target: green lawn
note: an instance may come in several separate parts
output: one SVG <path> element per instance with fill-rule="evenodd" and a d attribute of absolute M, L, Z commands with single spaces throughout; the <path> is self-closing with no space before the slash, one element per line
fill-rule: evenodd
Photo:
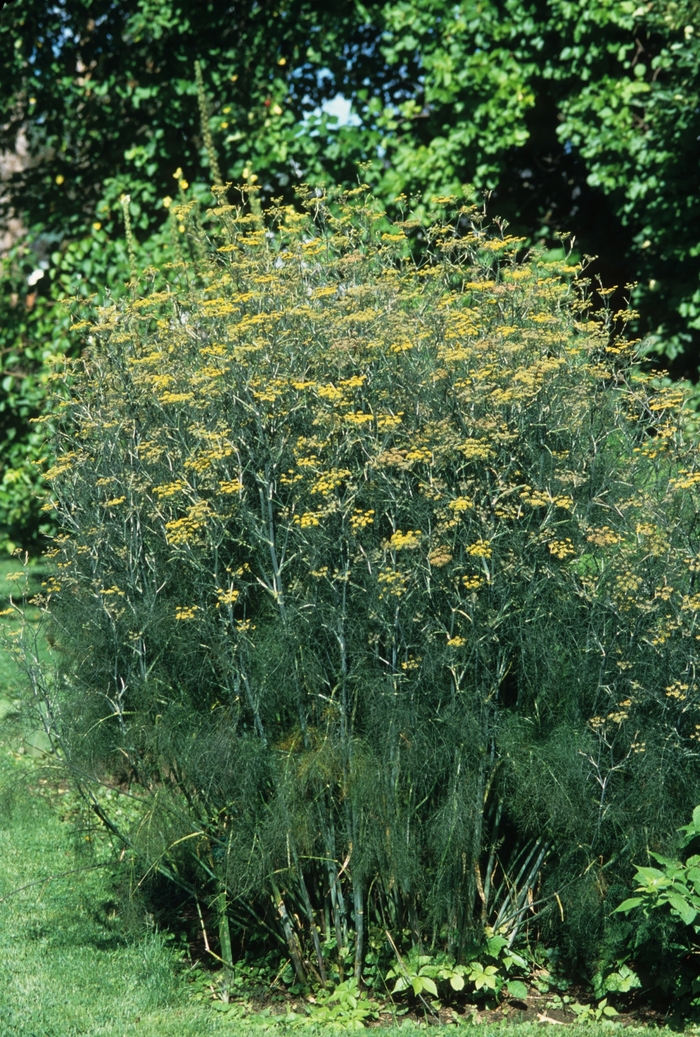
<path fill-rule="evenodd" d="M 20 689 L 19 676 L 13 662 L 7 653 L 0 646 L 0 719 L 12 711 L 19 697 Z M 8 582 L 6 578 L 10 573 L 18 571 L 21 567 L 18 562 L 12 559 L 0 561 L 0 612 L 5 611 L 10 605 L 10 595 L 16 591 L 18 585 L 14 582 Z M 5 628 L 14 625 L 10 618 L 2 617 Z"/>
<path fill-rule="evenodd" d="M 150 932 L 129 938 L 111 909 L 110 870 L 90 867 L 96 860 L 77 850 L 75 827 L 70 818 L 71 794 L 62 789 L 49 757 L 36 750 L 36 739 L 21 730 L 17 709 L 23 689 L 21 675 L 8 652 L 0 652 L 0 961 L 0 1037 L 72 1037 L 78 1035 L 121 1037 L 135 1033 L 143 1037 L 183 1037 L 236 1032 L 227 1017 L 219 1016 L 207 1005 L 193 1005 L 178 957 L 161 934 Z M 16 562 L 0 565 L 0 610 L 8 606 L 8 592 L 18 584 L 5 582 L 6 573 L 18 570 Z M 6 630 L 17 626 L 12 616 L 2 618 Z"/>
<path fill-rule="evenodd" d="M 50 757 L 42 753 L 30 722 L 23 730 L 18 711 L 23 691 L 21 675 L 11 657 L 0 650 L 0 991 L 0 1037 L 218 1037 L 242 1037 L 250 1033 L 285 1033 L 293 1028 L 290 1023 L 263 1016 L 240 1018 L 236 1006 L 227 1014 L 217 1013 L 211 1004 L 193 1001 L 187 962 L 183 962 L 163 933 L 141 931 L 131 936 L 114 908 L 110 869 L 94 866 L 107 849 L 80 848 L 81 839 L 71 818 L 72 793 L 63 789 Z M 496 1029 L 499 1037 L 528 1037 L 530 1031 L 543 1032 L 537 1024 L 460 1026 L 484 1037 Z M 7 574 L 20 569 L 15 561 L 0 563 L 0 612 L 9 606 L 9 593 L 19 584 L 5 581 Z M 610 1032 L 614 1025 L 568 1026 L 568 1037 L 595 1037 L 596 1031 Z M 406 1037 L 426 1028 L 406 1023 L 380 1031 L 387 1037 L 394 1034 Z M 5 629 L 16 628 L 16 620 L 10 615 L 1 619 Z M 312 1035 L 322 1032 L 318 1026 L 304 1026 L 300 1032 Z M 643 1032 L 625 1028 L 626 1037 Z"/>

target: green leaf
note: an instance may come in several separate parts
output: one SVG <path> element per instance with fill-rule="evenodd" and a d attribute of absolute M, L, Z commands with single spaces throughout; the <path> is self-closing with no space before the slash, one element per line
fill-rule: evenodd
<path fill-rule="evenodd" d="M 636 880 L 639 882 L 643 879 L 648 886 L 656 887 L 665 885 L 669 881 L 664 873 L 657 869 L 650 867 L 638 867 L 637 870 Z"/>
<path fill-rule="evenodd" d="M 654 852 L 650 852 L 650 856 L 659 863 L 663 864 L 667 873 L 669 870 L 674 871 L 683 871 L 683 865 L 678 861 L 674 859 L 668 858 Z"/>
<path fill-rule="evenodd" d="M 525 1000 L 528 995 L 528 989 L 525 983 L 517 980 L 511 980 L 507 982 L 506 987 L 508 994 L 512 997 L 521 1000 Z"/>
<path fill-rule="evenodd" d="M 502 935 L 495 935 L 487 940 L 487 946 L 489 955 L 494 958 L 498 958 L 502 949 L 507 945 L 507 941 Z"/>
<path fill-rule="evenodd" d="M 641 983 L 635 972 L 623 963 L 617 971 L 613 971 L 603 978 L 600 974 L 593 978 L 598 980 L 598 988 L 608 992 L 616 992 L 623 993 L 628 992 L 633 989 L 641 987 Z"/>
<path fill-rule="evenodd" d="M 439 977 L 442 967 L 436 964 L 426 964 L 420 968 L 419 975 L 424 976 L 428 976 L 434 979 L 435 978 Z"/>
<path fill-rule="evenodd" d="M 626 913 L 638 907 L 644 903 L 644 898 L 640 897 L 633 897 L 627 899 L 614 909 L 613 913 Z"/>
<path fill-rule="evenodd" d="M 520 967 L 518 968 L 527 969 L 527 962 L 523 957 L 512 951 L 503 957 L 503 963 L 508 970 L 513 965 Z"/>
<path fill-rule="evenodd" d="M 688 901 L 674 892 L 669 892 L 666 898 L 671 907 L 680 917 L 684 924 L 691 925 L 694 921 L 698 913 Z"/>
<path fill-rule="evenodd" d="M 422 984 L 422 989 L 426 990 L 435 997 L 439 996 L 438 995 L 437 986 L 432 978 L 425 976 L 418 977 L 418 978 Z"/>

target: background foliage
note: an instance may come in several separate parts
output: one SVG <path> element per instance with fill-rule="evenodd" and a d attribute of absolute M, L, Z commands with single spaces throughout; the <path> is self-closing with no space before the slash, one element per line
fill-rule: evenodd
<path fill-rule="evenodd" d="M 576 233 L 579 251 L 600 256 L 597 267 L 607 285 L 637 281 L 638 330 L 678 375 L 696 376 L 699 334 L 697 157 L 700 122 L 697 0 L 502 2 L 488 0 L 351 3 L 332 11 L 299 0 L 194 5 L 188 0 L 27 2 L 7 6 L 0 16 L 0 91 L 6 100 L 0 148 L 14 149 L 17 132 L 24 128 L 35 162 L 10 178 L 6 203 L 22 216 L 29 234 L 4 265 L 0 328 L 0 434 L 2 445 L 0 523 L 17 542 L 35 537 L 41 524 L 33 498 L 37 475 L 28 414 L 42 409 L 46 356 L 67 349 L 65 316 L 55 303 L 66 292 L 120 291 L 128 275 L 120 228 L 120 195 L 129 193 L 136 235 L 144 242 L 160 229 L 176 169 L 204 192 L 212 176 L 199 120 L 194 61 L 199 57 L 211 103 L 210 121 L 225 178 L 262 185 L 264 196 L 291 199 L 298 181 L 354 184 L 359 160 L 373 163 L 365 176 L 386 206 L 400 193 L 448 194 L 467 181 L 492 192 L 490 207 L 531 240 L 558 247 L 557 231 Z M 354 118 L 341 126 L 324 106 L 338 94 L 352 102 Z"/>
<path fill-rule="evenodd" d="M 87 800 L 147 870 L 158 869 L 217 911 L 222 958 L 248 926 L 276 935 L 302 984 L 311 976 L 380 980 L 394 943 L 442 952 L 444 979 L 468 976 L 478 989 L 497 983 L 487 958 L 544 933 L 572 963 L 592 963 L 606 935 L 607 892 L 624 887 L 631 858 L 665 847 L 698 798 L 697 575 L 697 454 L 688 435 L 683 392 L 630 372 L 634 354 L 613 332 L 624 313 L 592 319 L 577 265 L 554 265 L 536 254 L 519 264 L 522 240 L 486 230 L 475 208 L 461 207 L 453 224 L 405 218 L 391 225 L 363 186 L 340 199 L 303 191 L 301 208 L 275 205 L 266 212 L 220 203 L 204 217 L 185 192 L 170 213 L 179 263 L 153 268 L 116 303 L 99 305 L 72 330 L 87 337 L 83 361 L 67 362 L 55 424 L 59 455 L 50 476 L 61 532 L 55 543 L 56 570 L 42 596 L 60 652 L 57 677 L 34 667 L 34 687 L 45 722 Z M 106 779 L 129 795 L 138 816 L 127 826 L 100 794 Z M 418 962 L 413 979 L 429 992 L 437 977 Z M 411 253 L 418 232 L 427 244 L 420 264 Z M 449 972 L 466 958 L 467 973 Z"/>

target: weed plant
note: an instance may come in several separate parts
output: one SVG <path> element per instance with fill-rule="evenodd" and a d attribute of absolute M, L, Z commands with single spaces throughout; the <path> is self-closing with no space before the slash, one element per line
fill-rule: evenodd
<path fill-rule="evenodd" d="M 286 954 L 299 982 L 371 978 L 413 946 L 468 963 L 486 934 L 504 936 L 506 948 L 543 938 L 580 963 L 593 959 L 604 927 L 607 889 L 625 887 L 630 859 L 663 847 L 700 798 L 698 774 L 698 463 L 686 423 L 683 390 L 652 381 L 634 368 L 635 352 L 617 333 L 630 313 L 591 316 L 580 268 L 547 262 L 467 205 L 440 224 L 389 223 L 363 186 L 345 195 L 301 195 L 301 209 L 229 202 L 222 187 L 206 214 L 186 197 L 186 183 L 169 213 L 179 261 L 135 277 L 124 299 L 83 314 L 73 330 L 86 336 L 84 355 L 55 373 L 60 416 L 51 419 L 56 450 L 51 503 L 61 529 L 50 552 L 56 572 L 38 599 L 60 651 L 57 671 L 33 667 L 34 692 L 55 747 L 92 808 L 142 869 L 169 876 L 218 917 L 219 940 L 207 933 L 213 953 L 229 965 L 246 933 L 255 932 Z M 130 809 L 117 817 L 104 785 L 118 790 Z M 418 263 L 411 244 L 419 235 L 426 246 Z"/>

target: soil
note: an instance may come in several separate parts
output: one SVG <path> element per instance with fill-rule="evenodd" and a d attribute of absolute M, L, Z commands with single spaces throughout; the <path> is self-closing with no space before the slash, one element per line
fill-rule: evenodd
<path fill-rule="evenodd" d="M 538 1023 L 546 1025 L 564 1026 L 579 1022 L 579 1017 L 568 1004 L 558 1004 L 562 998 L 552 993 L 541 994 L 533 989 L 526 999 L 506 999 L 496 1007 L 486 1007 L 465 1003 L 442 1008 L 432 1015 L 424 1006 L 406 1008 L 398 1002 L 396 1014 L 382 1006 L 376 1019 L 367 1021 L 367 1029 L 386 1027 L 405 1020 L 422 1025 L 446 1025 L 470 1022 L 477 1024 L 502 1022 L 517 1023 Z M 648 1002 L 628 997 L 628 1004 L 622 1005 L 619 1000 L 616 1007 L 619 1014 L 613 1018 L 618 1025 L 640 1027 L 670 1026 L 683 1029 L 682 1021 L 671 1018 L 671 1004 L 652 1006 Z M 280 990 L 264 996 L 245 1000 L 246 1010 L 253 1014 L 265 1011 L 273 1015 L 304 1012 L 305 998 Z M 584 989 L 570 988 L 568 995 L 572 1003 L 589 1004 L 594 1010 L 597 1004 Z"/>

